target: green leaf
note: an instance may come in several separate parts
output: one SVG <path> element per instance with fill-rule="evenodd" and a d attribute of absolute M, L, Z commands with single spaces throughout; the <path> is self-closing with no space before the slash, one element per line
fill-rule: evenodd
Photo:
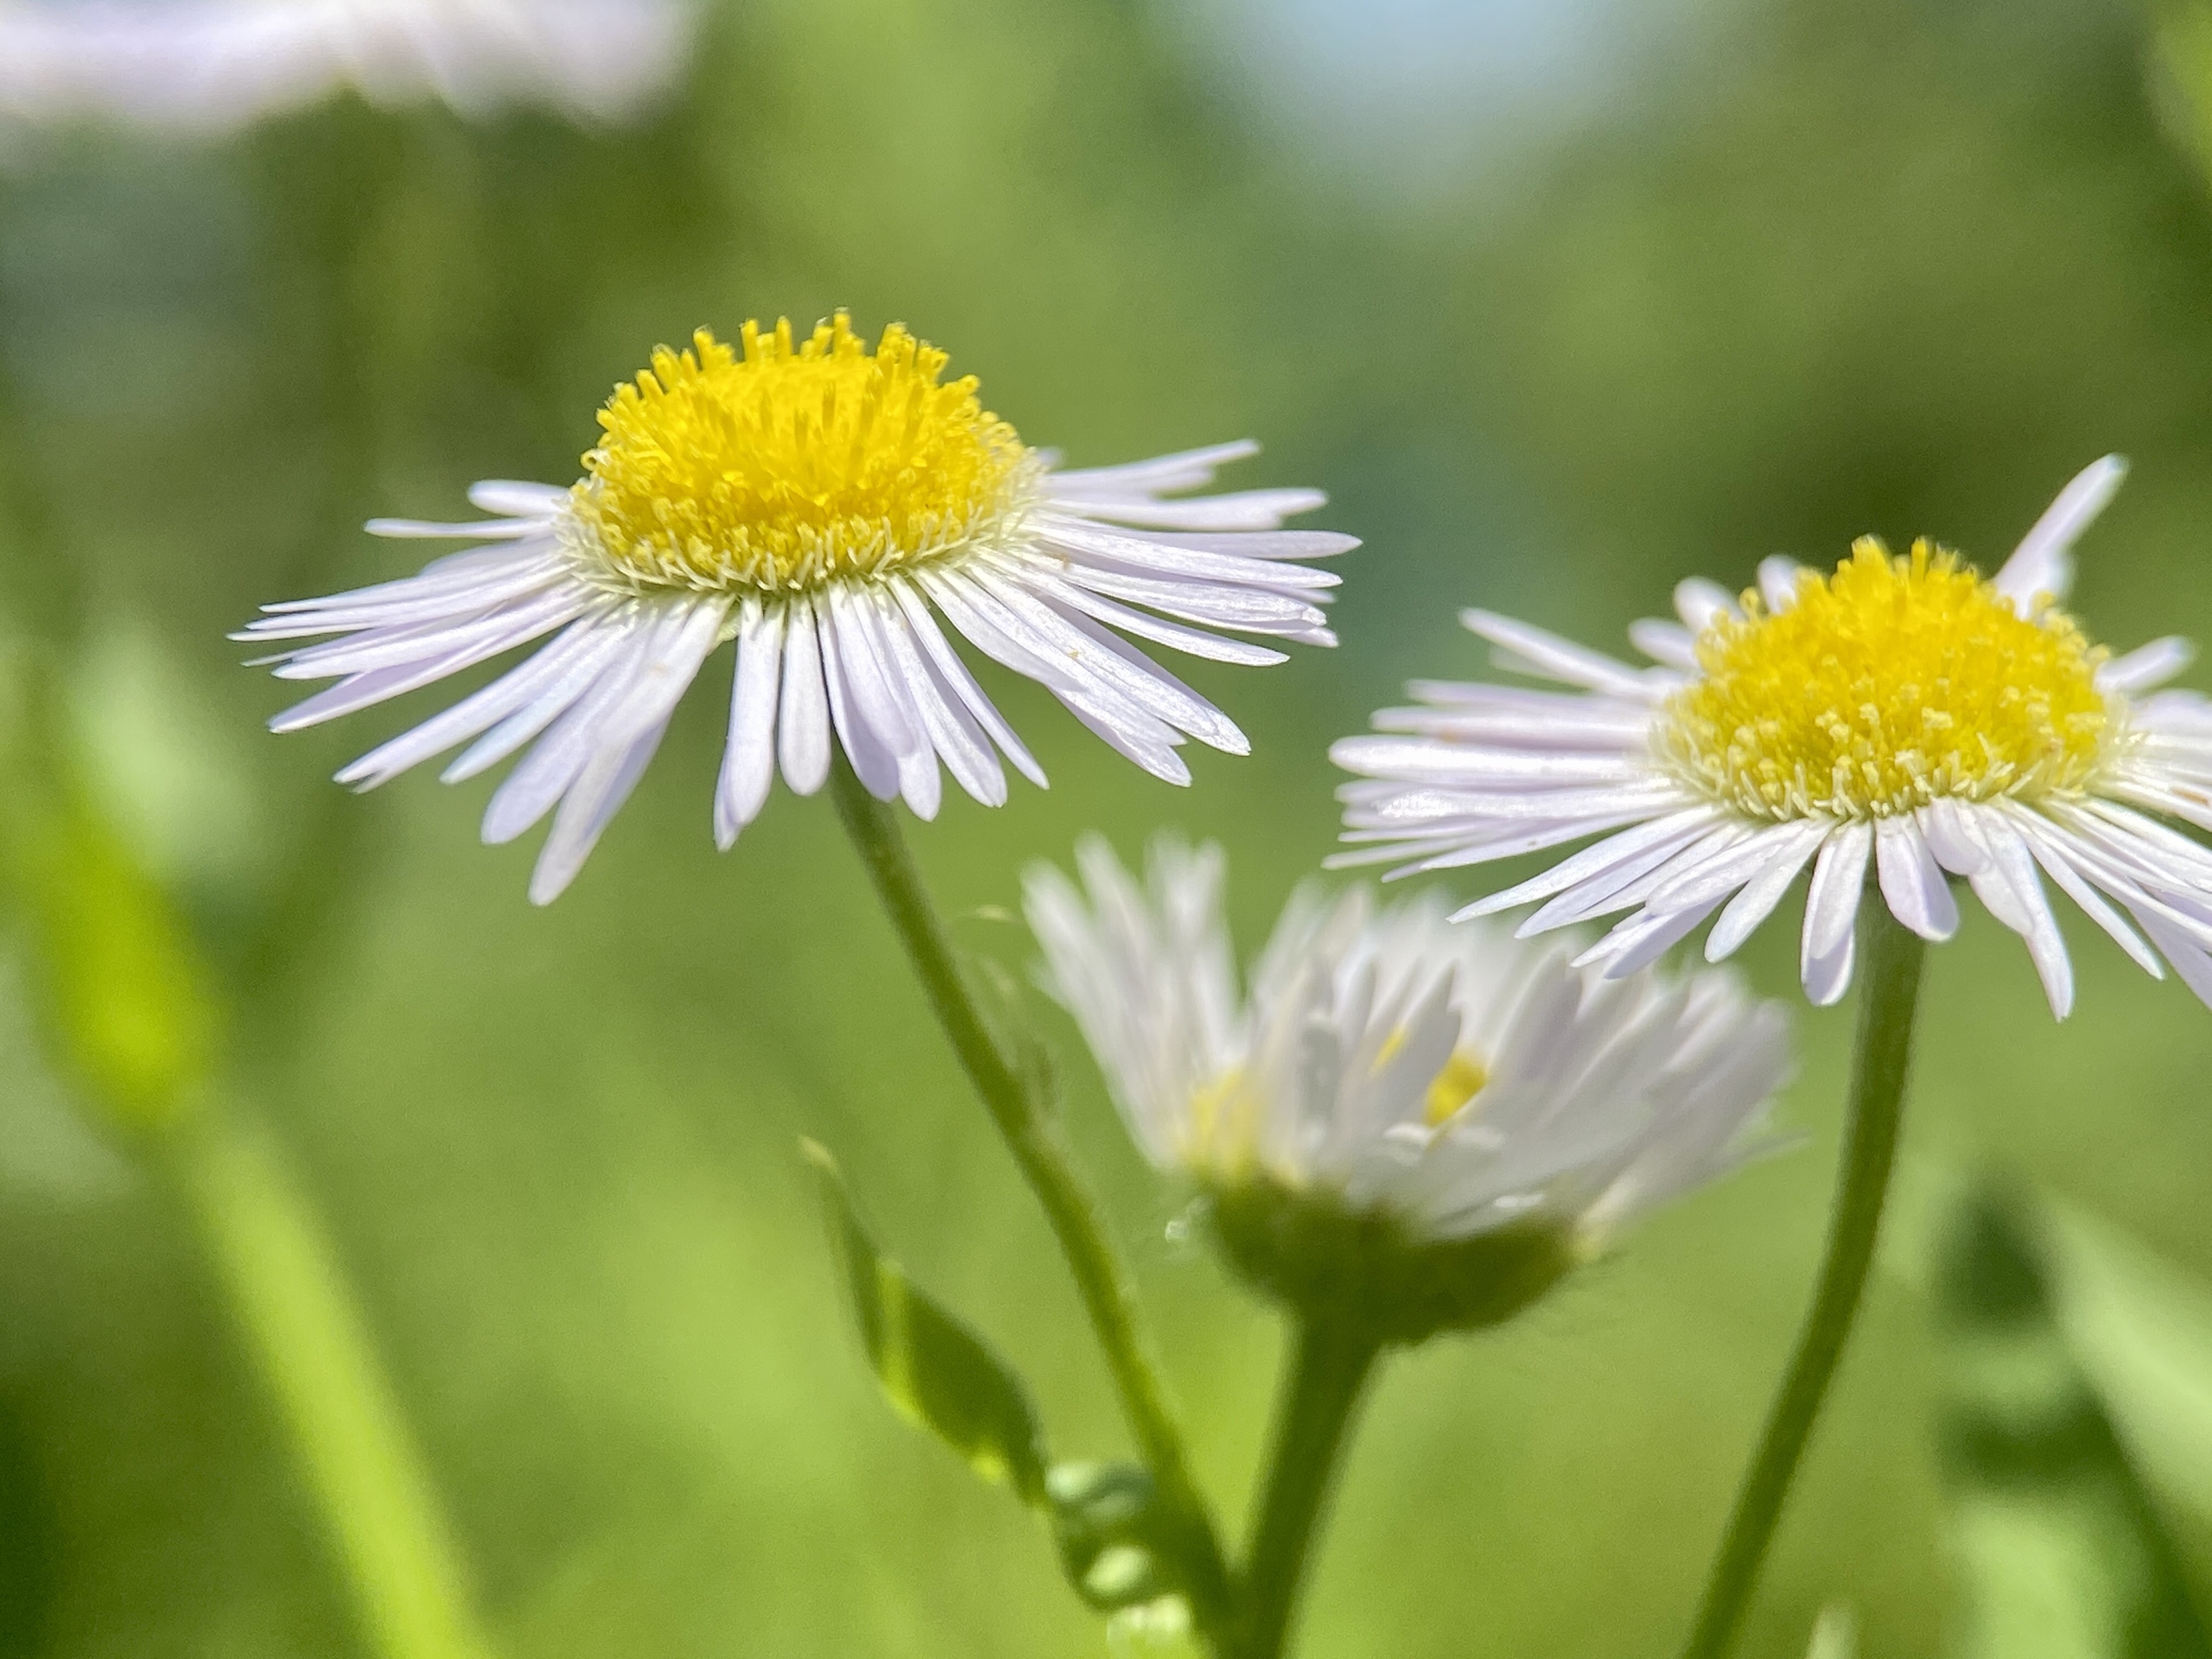
<path fill-rule="evenodd" d="M 1101 1610 L 1112 1611 L 1155 1605 L 1180 1588 L 1179 1577 L 1168 1565 L 1174 1558 L 1172 1521 L 1158 1504 L 1154 1484 L 1146 1471 L 1134 1465 L 1072 1462 L 1054 1466 L 1046 1479 L 1054 1534 L 1067 1577 L 1085 1600 Z"/>
<path fill-rule="evenodd" d="M 0 1659 L 29 1659 L 46 1650 L 58 1598 L 63 1546 L 60 1520 L 52 1494 L 46 1489 L 30 1437 L 12 1401 L 0 1398 Z"/>
<path fill-rule="evenodd" d="M 1856 1624 L 1849 1609 L 1839 1604 L 1824 1608 L 1816 1623 L 1806 1659 L 1855 1659 L 1857 1650 Z"/>
<path fill-rule="evenodd" d="M 2154 103 L 2172 140 L 2194 158 L 2201 168 L 2212 169 L 2212 0 L 2160 0 L 2151 8 Z"/>
<path fill-rule="evenodd" d="M 185 922 L 69 768 L 54 763 L 41 778 L 18 774 L 9 780 L 5 869 L 28 939 L 38 1008 L 57 1066 L 82 1089 L 93 1104 L 128 1128 L 156 1129 L 175 1120 L 214 1070 L 220 1029 L 219 1003 Z"/>
<path fill-rule="evenodd" d="M 1008 1485 L 1024 1503 L 1041 1509 L 1048 1503 L 1041 1429 L 1026 1390 L 1012 1370 L 976 1335 L 921 1291 L 898 1265 L 879 1251 L 856 1210 L 834 1158 L 819 1145 L 806 1139 L 801 1150 L 817 1171 L 829 1219 L 869 1359 L 890 1402 L 900 1414 L 946 1442 L 987 1480 Z"/>
<path fill-rule="evenodd" d="M 2165 1499 L 2202 1521 L 2212 1522 L 2212 1285 L 2163 1259 L 2122 1231 L 2068 1206 L 2050 1206 L 2049 1249 L 2060 1321 L 2136 1462 Z"/>
<path fill-rule="evenodd" d="M 1194 1630 L 1188 1603 L 1179 1597 L 1170 1596 L 1127 1608 L 1116 1613 L 1108 1625 L 1108 1650 L 1110 1659 L 1203 1659 L 1206 1652 Z"/>
<path fill-rule="evenodd" d="M 2212 1639 L 2193 1600 L 2180 1550 L 2105 1407 L 2058 1313 L 2036 1212 L 1988 1186 L 1966 1186 L 1951 1204 L 1933 1279 L 1948 1377 L 1942 1426 L 1942 1469 L 1952 1501 L 1951 1537 L 1964 1602 L 1951 1651 L 1960 1659 L 2212 1659 Z"/>

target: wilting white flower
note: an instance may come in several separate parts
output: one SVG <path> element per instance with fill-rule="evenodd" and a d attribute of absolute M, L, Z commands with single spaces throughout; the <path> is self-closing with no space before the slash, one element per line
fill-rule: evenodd
<path fill-rule="evenodd" d="M 2154 976 L 2169 963 L 2200 998 L 2212 1003 L 2212 853 L 2159 819 L 2212 828 L 2212 707 L 2196 692 L 2157 690 L 2191 659 L 2186 642 L 2167 637 L 2112 659 L 2057 607 L 2071 586 L 2071 545 L 2118 489 L 2124 465 L 2108 457 L 2075 478 L 1993 579 L 1924 542 L 1900 558 L 1869 538 L 1829 576 L 1772 557 L 1740 599 L 1700 579 L 1676 589 L 1678 622 L 1640 621 L 1630 638 L 1658 667 L 1633 667 L 1523 623 L 1476 610 L 1466 625 L 1497 647 L 1498 666 L 1578 687 L 1572 693 L 1428 681 L 1410 688 L 1423 707 L 1378 713 L 1380 735 L 1346 738 L 1331 750 L 1339 765 L 1376 781 L 1346 787 L 1347 841 L 1380 843 L 1341 862 L 1413 857 L 1401 873 L 1472 865 L 1603 836 L 1605 840 L 1459 914 L 1480 916 L 1542 899 L 1522 934 L 1626 910 L 1632 914 L 1580 958 L 1620 976 L 1651 962 L 1718 910 L 1705 955 L 1724 958 L 1772 912 L 1806 865 L 1813 866 L 1802 937 L 1802 978 L 1815 1004 L 1840 1000 L 1852 975 L 1854 925 L 1869 871 L 1897 921 L 1930 940 L 1949 937 L 1959 914 L 1947 875 L 1960 875 L 1996 919 L 2024 937 L 2055 1014 L 2071 1009 L 2072 966 L 2043 884 L 2046 877 Z"/>
<path fill-rule="evenodd" d="M 1309 889 L 1294 896 L 1241 990 L 1222 912 L 1223 856 L 1165 839 L 1154 847 L 1143 886 L 1096 840 L 1079 849 L 1083 889 L 1048 866 L 1027 876 L 1026 913 L 1045 953 L 1048 987 L 1076 1018 L 1133 1135 L 1156 1167 L 1188 1175 L 1227 1208 L 1263 1193 L 1275 1249 L 1285 1249 L 1285 1210 L 1330 1216 L 1334 1250 L 1382 1225 L 1387 1249 L 1412 1255 L 1504 1237 L 1541 1241 L 1551 1278 L 1641 1214 L 1736 1167 L 1759 1146 L 1752 1131 L 1792 1066 L 1787 1017 L 1778 1005 L 1753 1000 L 1727 971 L 1616 981 L 1568 966 L 1568 947 L 1517 941 L 1487 926 L 1454 927 L 1426 901 L 1375 910 L 1362 890 L 1328 902 Z"/>
<path fill-rule="evenodd" d="M 525 103 L 546 106 L 586 119 L 616 120 L 635 113 L 682 73 L 696 20 L 689 0 L 0 0 L 0 127 L 98 122 L 183 133 L 224 134 L 349 88 L 380 106 L 437 99 L 471 117 Z"/>
<path fill-rule="evenodd" d="M 530 890 L 544 904 L 565 888 L 653 756 L 678 701 L 721 641 L 738 642 L 728 744 L 714 807 L 717 839 L 726 849 L 763 807 L 778 770 L 798 793 L 820 789 L 830 769 L 832 733 L 870 791 L 933 817 L 941 800 L 940 763 L 973 798 L 995 806 L 1008 798 L 1000 754 L 1041 786 L 1044 775 L 947 639 L 939 617 L 984 655 L 1042 684 L 1105 742 L 1158 778 L 1190 781 L 1176 750 L 1189 737 L 1235 754 L 1249 747 L 1233 721 L 1117 634 L 1232 664 L 1276 664 L 1285 653 L 1216 629 L 1332 646 L 1321 606 L 1339 579 L 1297 562 L 1354 547 L 1352 538 L 1276 527 L 1324 500 L 1310 489 L 1270 489 L 1171 501 L 1257 447 L 1241 442 L 1103 470 L 1065 471 L 981 406 L 974 379 L 939 384 L 946 357 L 894 325 L 872 356 L 842 314 L 803 341 L 745 325 L 742 356 L 702 332 L 692 352 L 664 351 L 600 413 L 604 435 L 578 484 L 480 483 L 470 499 L 497 520 L 457 526 L 381 520 L 374 532 L 487 543 L 403 580 L 325 599 L 276 604 L 237 638 L 263 641 L 347 635 L 278 657 L 280 678 L 341 681 L 271 722 L 294 731 L 423 687 L 558 629 L 554 641 L 502 678 L 342 770 L 338 780 L 367 789 L 471 738 L 445 779 L 469 778 L 536 741 L 490 799 L 483 839 L 508 842 L 558 807 Z"/>

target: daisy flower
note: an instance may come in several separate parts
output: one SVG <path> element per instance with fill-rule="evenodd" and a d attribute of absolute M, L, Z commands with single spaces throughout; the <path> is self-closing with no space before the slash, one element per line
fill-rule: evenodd
<path fill-rule="evenodd" d="M 1045 954 L 1047 987 L 1078 1021 L 1133 1137 L 1157 1168 L 1188 1176 L 1208 1194 L 1224 1243 L 1248 1274 L 1295 1302 L 1317 1285 L 1327 1296 L 1370 1292 L 1413 1322 L 1406 1337 L 1504 1317 L 1642 1214 L 1737 1167 L 1764 1144 L 1753 1129 L 1792 1066 L 1785 1012 L 1749 997 L 1728 971 L 1615 980 L 1569 965 L 1570 947 L 1516 940 L 1489 926 L 1451 927 L 1437 905 L 1419 901 L 1379 910 L 1357 889 L 1330 902 L 1308 889 L 1293 896 L 1241 991 L 1222 911 L 1224 862 L 1219 851 L 1161 841 L 1142 885 L 1096 840 L 1079 849 L 1082 889 L 1049 866 L 1027 875 L 1026 914 Z"/>
<path fill-rule="evenodd" d="M 378 105 L 396 106 L 434 98 L 473 118 L 515 104 L 540 103 L 585 119 L 613 120 L 632 115 L 680 75 L 696 20 L 684 0 L 167 0 L 0 1 L 0 120 L 42 126 L 100 120 L 163 131 L 222 135 L 349 88 Z"/>
<path fill-rule="evenodd" d="M 456 782 L 535 744 L 490 799 L 483 839 L 503 843 L 555 814 L 530 890 L 544 904 L 565 889 L 650 759 L 680 698 L 721 642 L 737 646 L 727 746 L 714 804 L 715 835 L 725 850 L 763 808 L 776 774 L 803 795 L 828 779 L 834 738 L 870 793 L 931 818 L 941 801 L 940 764 L 974 799 L 995 806 L 1008 798 L 1000 757 L 1041 787 L 1046 779 L 939 624 L 1002 665 L 1038 682 L 1109 745 L 1157 778 L 1189 782 L 1178 748 L 1188 738 L 1241 755 L 1248 741 L 1227 716 L 1119 635 L 1235 665 L 1276 664 L 1285 653 L 1219 630 L 1333 646 L 1321 607 L 1339 578 L 1299 563 L 1355 546 L 1350 537 L 1277 527 L 1324 500 L 1311 489 L 1267 489 L 1174 501 L 1257 447 L 1243 441 L 1101 470 L 1065 470 L 981 405 L 973 377 L 940 385 L 946 356 L 893 325 L 872 355 L 842 313 L 804 339 L 746 324 L 740 354 L 702 331 L 685 353 L 665 349 L 599 413 L 603 435 L 575 485 L 482 483 L 470 500 L 495 519 L 464 526 L 379 520 L 373 533 L 480 543 L 409 578 L 328 598 L 278 604 L 237 637 L 257 641 L 339 635 L 273 658 L 279 678 L 339 683 L 274 719 L 274 730 L 293 731 L 396 697 L 550 635 L 550 641 L 502 677 L 343 769 L 338 781 L 366 790 L 465 741 L 444 777 Z"/>
<path fill-rule="evenodd" d="M 1343 739 L 1331 750 L 1339 765 L 1370 780 L 1346 787 L 1347 841 L 1377 844 L 1342 861 L 1412 857 L 1399 875 L 1476 864 L 1603 836 L 1540 875 L 1466 908 L 1468 918 L 1541 901 L 1523 935 L 1623 910 L 1630 914 L 1579 959 L 1618 977 L 1641 969 L 1719 911 L 1705 950 L 1717 962 L 1739 947 L 1811 866 L 1802 936 L 1802 980 L 1814 1004 L 1839 1000 L 1852 976 L 1855 921 L 1869 877 L 1897 921 L 1929 940 L 1948 939 L 1959 921 L 1950 876 L 2025 940 L 2055 1015 L 2071 1009 L 2072 966 L 2044 883 L 2065 894 L 2154 976 L 2169 963 L 2200 998 L 2212 1003 L 2212 854 L 2162 819 L 2212 829 L 2212 706 L 2195 692 L 2159 689 L 2191 660 L 2187 643 L 2170 637 L 2110 657 L 2060 607 L 2071 584 L 2071 545 L 2118 489 L 2124 464 L 2106 457 L 2074 479 L 1993 578 L 1923 540 L 1901 557 L 1869 538 L 1827 575 L 1772 557 L 1740 598 L 1700 579 L 1676 589 L 1678 622 L 1640 621 L 1629 637 L 1656 666 L 1632 666 L 1510 618 L 1470 610 L 1465 625 L 1495 647 L 1498 667 L 1571 686 L 1571 691 L 1416 682 L 1417 708 L 1378 713 L 1376 735 Z"/>

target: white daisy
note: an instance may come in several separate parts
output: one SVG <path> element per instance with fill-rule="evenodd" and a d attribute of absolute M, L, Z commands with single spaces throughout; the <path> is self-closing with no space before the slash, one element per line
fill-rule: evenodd
<path fill-rule="evenodd" d="M 466 116 L 482 116 L 514 104 L 540 103 L 585 119 L 615 120 L 633 114 L 678 78 L 686 59 L 696 18 L 688 0 L 0 0 L 0 122 L 45 127 L 87 121 L 211 135 L 228 133 L 349 88 L 382 106 L 437 98 Z"/>
<path fill-rule="evenodd" d="M 540 904 L 563 890 L 650 758 L 679 699 L 720 642 L 738 643 L 727 750 L 714 803 L 715 836 L 726 849 L 763 807 L 777 771 L 800 794 L 820 789 L 830 769 L 832 732 L 870 792 L 933 817 L 940 802 L 939 763 L 973 798 L 996 806 L 1008 796 L 1000 755 L 1042 787 L 1044 775 L 971 674 L 938 618 L 988 657 L 1042 684 L 1105 742 L 1158 778 L 1187 784 L 1186 737 L 1241 755 L 1247 739 L 1221 711 L 1116 635 L 1122 633 L 1221 662 L 1272 665 L 1285 653 L 1216 630 L 1333 646 L 1321 607 L 1339 578 L 1298 563 L 1356 546 L 1351 537 L 1276 528 L 1324 501 L 1311 489 L 1269 489 L 1170 501 L 1257 448 L 1244 441 L 1103 470 L 1064 471 L 981 406 L 974 378 L 939 384 L 946 357 L 894 325 L 872 356 L 842 314 L 804 340 L 746 325 L 741 356 L 702 331 L 692 352 L 663 351 L 600 412 L 603 437 L 574 487 L 489 482 L 470 495 L 494 520 L 459 526 L 380 520 L 372 532 L 485 543 L 404 580 L 324 599 L 278 604 L 237 637 L 252 641 L 345 635 L 274 658 L 282 678 L 340 680 L 270 723 L 294 731 L 422 687 L 549 634 L 553 641 L 492 684 L 341 770 L 338 780 L 365 790 L 468 739 L 445 780 L 471 777 L 538 740 L 491 798 L 483 837 L 506 842 L 558 807 L 530 890 Z"/>
<path fill-rule="evenodd" d="M 1547 1282 L 1641 1214 L 1736 1167 L 1760 1145 L 1752 1131 L 1792 1067 L 1787 1017 L 1779 1005 L 1753 1001 L 1727 971 L 1616 981 L 1568 965 L 1569 947 L 1519 942 L 1486 926 L 1452 927 L 1436 904 L 1414 902 L 1376 912 L 1359 890 L 1328 902 L 1308 889 L 1292 898 L 1241 992 L 1222 912 L 1223 856 L 1164 839 L 1154 847 L 1143 887 L 1095 840 L 1079 849 L 1086 893 L 1050 866 L 1027 875 L 1026 914 L 1046 955 L 1048 987 L 1077 1019 L 1133 1136 L 1157 1167 L 1193 1177 L 1244 1231 L 1266 1232 L 1276 1254 L 1293 1248 L 1283 1211 L 1323 1218 L 1331 1251 L 1381 1231 L 1417 1254 L 1509 1237 L 1547 1244 Z M 1316 1246 L 1316 1270 L 1341 1281 L 1344 1266 Z"/>
<path fill-rule="evenodd" d="M 2070 546 L 2118 489 L 2124 464 L 2107 457 L 2075 478 L 1992 580 L 1923 541 L 1903 558 L 1864 538 L 1831 576 L 1771 557 L 1740 600 L 1702 579 L 1676 589 L 1680 622 L 1639 621 L 1629 636 L 1658 666 L 1634 667 L 1506 617 L 1472 610 L 1464 623 L 1497 648 L 1498 666 L 1577 687 L 1570 692 L 1437 682 L 1410 687 L 1423 707 L 1378 713 L 1380 735 L 1345 739 L 1331 751 L 1340 765 L 1376 781 L 1346 787 L 1347 841 L 1382 844 L 1345 862 L 1417 855 L 1398 874 L 1472 865 L 1605 836 L 1537 878 L 1467 907 L 1463 918 L 1546 900 L 1520 928 L 1524 935 L 1615 912 L 1632 913 L 1581 959 L 1622 976 L 1654 960 L 1719 909 L 1705 950 L 1717 962 L 1736 949 L 1811 864 L 1801 949 L 1803 985 L 1816 1005 L 1840 1000 L 1851 975 L 1855 920 L 1869 872 L 1898 921 L 1929 940 L 1949 937 L 1959 918 L 1948 875 L 1961 876 L 1993 915 L 2024 937 L 2056 1015 L 2073 1002 L 2070 960 L 2043 886 L 2046 877 L 2154 976 L 2169 963 L 2200 998 L 2212 1003 L 2212 854 L 2159 818 L 2212 829 L 2212 707 L 2195 692 L 2157 690 L 2191 659 L 2186 642 L 2168 637 L 2112 659 L 2057 607 L 2071 584 Z"/>

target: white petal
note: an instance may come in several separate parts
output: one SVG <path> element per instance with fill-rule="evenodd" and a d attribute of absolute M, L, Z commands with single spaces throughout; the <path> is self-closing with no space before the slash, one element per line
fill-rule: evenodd
<path fill-rule="evenodd" d="M 625 648 L 572 703 L 495 791 L 487 806 L 480 833 L 486 845 L 499 845 L 513 841 L 540 820 L 573 785 L 599 750 L 608 714 L 618 707 L 662 629 L 658 617 L 653 624 L 635 631 L 625 642 Z"/>
<path fill-rule="evenodd" d="M 336 775 L 337 781 L 365 790 L 377 787 L 427 759 L 473 737 L 526 706 L 567 675 L 578 674 L 580 686 L 596 674 L 596 666 L 618 647 L 623 632 L 602 617 L 588 617 L 574 622 L 564 634 L 514 669 L 451 708 L 352 762 Z"/>
<path fill-rule="evenodd" d="M 1805 963 L 1832 957 L 1839 943 L 1850 934 L 1858 910 L 1874 836 L 1870 826 L 1863 821 L 1843 822 L 1826 840 L 1820 848 L 1806 902 L 1802 954 Z"/>
<path fill-rule="evenodd" d="M 1557 680 L 1632 700 L 1651 701 L 1657 687 L 1648 674 L 1543 629 L 1485 611 L 1473 608 L 1462 612 L 1461 620 L 1468 629 L 1511 655 L 1516 666 Z"/>
<path fill-rule="evenodd" d="M 2070 837 L 2062 830 L 2024 807 L 2016 812 L 2014 821 L 2040 866 L 2081 908 L 2136 962 L 2155 978 L 2164 977 L 2164 968 L 2155 953 L 2096 890 L 2089 875 L 2075 866 L 2069 856 Z"/>
<path fill-rule="evenodd" d="M 1261 447 L 1254 440 L 1241 440 L 1102 468 L 1056 470 L 1048 474 L 1047 488 L 1052 495 L 1123 494 L 1158 494 L 1203 488 L 1212 483 L 1218 466 L 1260 454 Z"/>
<path fill-rule="evenodd" d="M 1648 617 L 1632 623 L 1628 633 L 1632 641 L 1642 653 L 1668 667 L 1688 672 L 1697 668 L 1693 632 L 1680 624 Z"/>
<path fill-rule="evenodd" d="M 1855 950 L 1854 933 L 1847 929 L 1840 941 L 1827 956 L 1808 958 L 1802 963 L 1802 979 L 1808 998 L 1814 1006 L 1831 1006 L 1840 1001 L 1848 989 L 1853 972 Z"/>
<path fill-rule="evenodd" d="M 1142 527 L 1197 531 L 1273 530 L 1285 518 L 1313 511 L 1327 504 L 1324 493 L 1307 489 L 1273 489 L 1237 492 L 1182 501 L 1159 501 L 1133 496 L 1086 496 L 1078 506 L 1086 516 Z"/>
<path fill-rule="evenodd" d="M 611 818 L 634 790 L 665 733 L 665 718 L 619 745 L 596 754 L 561 804 L 552 829 L 535 865 L 529 890 L 530 902 L 541 907 L 551 903 L 572 883 Z"/>
<path fill-rule="evenodd" d="M 2024 615 L 2039 593 L 2062 600 L 2070 589 L 2072 578 L 2071 547 L 2113 497 L 2126 475 L 2127 465 L 2123 458 L 2110 454 L 2092 464 L 2069 483 L 2030 531 L 1992 583 Z"/>
<path fill-rule="evenodd" d="M 1761 595 L 1770 613 L 1779 614 L 1794 605 L 1804 568 L 1796 561 L 1785 556 L 1774 555 L 1761 560 L 1757 570 L 1757 579 Z"/>
<path fill-rule="evenodd" d="M 831 720 L 844 752 L 864 786 L 879 800 L 892 801 L 901 793 L 900 750 L 883 736 L 863 712 L 864 706 L 855 691 L 849 633 L 823 600 L 817 598 L 813 605 Z M 903 729 L 895 729 L 895 736 L 904 738 Z"/>
<path fill-rule="evenodd" d="M 786 609 L 781 694 L 779 704 L 778 758 L 786 784 L 797 794 L 806 797 L 817 792 L 827 780 L 830 762 L 830 719 L 817 629 L 811 605 L 803 599 L 791 602 Z"/>
<path fill-rule="evenodd" d="M 2194 659 L 2195 648 L 2187 639 L 2167 635 L 2106 663 L 2096 673 L 2095 684 L 2100 690 L 2134 696 L 2164 684 L 2185 669 Z"/>
<path fill-rule="evenodd" d="M 763 810 L 772 787 L 776 769 L 775 745 L 784 624 L 783 607 L 767 608 L 755 597 L 745 601 L 739 623 L 730 720 L 724 760 L 716 790 L 714 823 L 717 844 L 726 852 L 740 833 Z"/>
<path fill-rule="evenodd" d="M 1938 941 L 1949 939 L 1956 929 L 1960 915 L 1944 875 L 1912 817 L 1879 819 L 1875 833 L 1879 881 L 1890 910 L 1902 924 L 1924 939 Z"/>
<path fill-rule="evenodd" d="M 1717 617 L 1724 616 L 1740 619 L 1741 614 L 1732 592 L 1709 579 L 1692 577 L 1678 584 L 1673 594 L 1677 613 L 1684 625 L 1694 633 L 1701 633 Z"/>
<path fill-rule="evenodd" d="M 515 517 L 547 518 L 566 507 L 571 494 L 569 488 L 538 483 L 506 480 L 485 480 L 472 485 L 466 494 L 471 504 L 487 513 Z"/>
<path fill-rule="evenodd" d="M 2030 850 L 2008 814 L 1990 810 L 1979 816 L 1991 848 L 1996 875 L 2010 890 L 2026 924 L 2018 928 L 2026 940 L 2055 1018 L 2063 1019 L 2069 1014 L 2075 995 L 2071 964 L 2063 939 L 2052 915 Z"/>
<path fill-rule="evenodd" d="M 1548 897 L 1650 856 L 1665 859 L 1709 829 L 1717 817 L 1717 808 L 1695 807 L 1632 828 L 1573 855 L 1532 879 L 1479 900 L 1454 913 L 1453 921 L 1472 920 Z"/>
<path fill-rule="evenodd" d="M 1826 842 L 1829 832 L 1826 825 L 1806 824 L 1798 836 L 1777 847 L 1770 861 L 1739 890 L 1723 912 L 1707 939 L 1705 952 L 1708 961 L 1717 963 L 1730 956 L 1771 914 L 1783 898 L 1808 860 Z"/>
<path fill-rule="evenodd" d="M 1988 851 L 1966 823 L 1964 809 L 1957 799 L 1944 795 L 1931 801 L 1916 814 L 1929 848 L 1945 869 L 1955 874 L 1972 876 L 1988 867 Z"/>
<path fill-rule="evenodd" d="M 902 611 L 913 638 L 919 642 L 936 676 L 978 726 L 1022 773 L 1040 787 L 1048 787 L 1047 776 L 979 685 L 942 633 L 925 599 L 907 583 L 892 583 L 888 589 Z"/>
<path fill-rule="evenodd" d="M 513 754 L 549 726 L 610 674 L 625 674 L 642 639 L 654 624 L 653 613 L 635 605 L 617 611 L 599 624 L 597 648 L 580 653 L 526 702 L 494 725 L 441 773 L 441 781 L 453 784 L 472 777 Z"/>
<path fill-rule="evenodd" d="M 911 736 L 908 744 L 899 755 L 900 792 L 910 810 L 925 822 L 933 820 L 942 801 L 942 777 L 928 723 L 915 698 L 916 683 L 923 676 L 906 674 L 884 630 L 884 616 L 873 593 L 858 588 L 840 590 L 839 597 L 849 629 L 841 639 L 854 642 L 870 661 L 885 699 Z"/>

